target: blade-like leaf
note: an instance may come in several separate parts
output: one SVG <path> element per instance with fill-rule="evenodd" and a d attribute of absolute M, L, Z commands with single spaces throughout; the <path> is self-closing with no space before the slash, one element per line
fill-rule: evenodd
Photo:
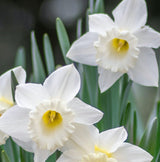
<path fill-rule="evenodd" d="M 94 12 L 95 10 L 95 13 L 104 13 L 105 9 L 104 11 L 104 1 L 102 0 L 96 0 Z"/>
<path fill-rule="evenodd" d="M 24 47 L 19 47 L 21 48 L 18 48 L 16 55 L 15 62 L 14 66 L 23 66 L 21 67 L 26 68 L 26 64 L 25 51 Z"/>
<path fill-rule="evenodd" d="M 10 162 L 8 156 L 4 150 L 2 150 L 1 153 L 1 158 L 2 162 Z"/>
<path fill-rule="evenodd" d="M 48 75 L 55 70 L 55 67 L 53 54 L 50 41 L 48 35 L 46 34 L 44 34 L 43 39 L 44 49 L 45 59 L 47 70 Z"/>
<path fill-rule="evenodd" d="M 70 47 L 70 43 L 69 40 L 68 35 L 65 28 L 63 23 L 60 18 L 57 18 L 56 21 L 56 29 L 59 42 L 63 56 L 64 60 L 66 64 L 70 64 L 71 62 L 70 60 L 66 58 L 66 55 Z"/>
<path fill-rule="evenodd" d="M 40 54 L 36 40 L 35 35 L 35 33 L 33 32 L 31 32 L 31 42 L 32 56 L 33 72 L 33 81 L 36 82 L 43 82 L 45 78 L 45 73 L 42 61 L 40 55 Z"/>

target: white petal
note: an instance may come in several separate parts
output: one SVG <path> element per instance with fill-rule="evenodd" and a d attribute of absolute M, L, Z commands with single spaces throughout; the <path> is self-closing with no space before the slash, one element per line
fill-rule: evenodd
<path fill-rule="evenodd" d="M 98 141 L 98 137 L 99 133 L 98 129 L 95 126 L 91 125 L 89 126 L 77 124 L 76 126 L 76 130 L 75 131 L 72 135 L 72 136 L 70 141 L 72 142 L 68 142 L 65 147 L 65 151 L 69 150 L 71 149 L 76 151 L 77 152 L 77 156 L 81 157 L 85 154 L 95 153 L 94 152 L 94 148 Z M 72 141 L 73 139 L 73 143 Z"/>
<path fill-rule="evenodd" d="M 99 138 L 99 142 L 98 147 L 102 149 L 104 149 L 109 153 L 111 153 L 115 151 L 115 149 L 116 151 L 118 147 L 122 145 L 122 144 L 127 138 L 127 133 L 125 129 L 123 128 L 125 127 L 117 127 L 119 128 L 115 128 L 102 132 L 101 134 L 100 132 Z"/>
<path fill-rule="evenodd" d="M 95 33 L 93 33 L 89 32 L 85 34 L 73 43 L 70 49 L 67 54 L 67 57 L 74 61 L 84 64 L 96 66 L 97 65 L 96 63 L 96 59 L 95 54 L 96 56 L 96 50 L 94 46 L 94 42 L 98 40 L 98 35 Z"/>
<path fill-rule="evenodd" d="M 113 14 L 113 15 L 115 19 L 115 23 L 122 29 L 128 30 L 131 31 L 136 31 L 134 30 L 138 29 L 146 24 L 147 16 L 147 10 L 145 0 L 124 0 L 114 9 Z"/>
<path fill-rule="evenodd" d="M 16 101 L 19 106 L 28 108 L 32 109 L 36 107 L 35 106 L 39 104 L 45 100 L 51 99 L 50 98 L 50 97 L 46 89 L 40 84 L 35 84 L 29 83 L 27 84 L 23 84 L 19 85 L 16 87 L 15 96 Z"/>
<path fill-rule="evenodd" d="M 155 54 L 153 50 L 149 48 L 140 48 L 140 52 L 139 57 L 136 64 L 134 68 L 129 70 L 128 73 L 128 74 L 131 79 L 132 80 L 137 83 L 146 86 L 158 86 L 158 77 L 159 79 L 158 71 L 158 67 L 156 58 Z"/>
<path fill-rule="evenodd" d="M 111 87 L 123 74 L 124 73 L 116 72 L 111 72 L 110 70 L 106 70 L 102 68 L 99 68 L 99 76 L 98 81 L 101 93 L 102 93 Z"/>
<path fill-rule="evenodd" d="M 47 159 L 53 152 L 51 151 L 39 149 L 37 146 L 34 151 L 34 162 L 45 162 Z"/>
<path fill-rule="evenodd" d="M 49 91 L 52 98 L 55 99 L 53 98 L 61 99 L 65 101 L 69 101 L 73 99 L 77 94 L 80 88 L 80 76 L 78 72 L 74 66 L 75 65 L 71 64 L 60 68 L 54 72 L 45 80 L 44 85 L 48 91 Z"/>
<path fill-rule="evenodd" d="M 77 123 L 89 125 L 96 123 L 103 117 L 103 113 L 99 110 L 83 102 L 77 98 L 75 98 L 69 103 L 68 108 L 72 109 L 72 110 L 75 114 L 75 122 Z"/>
<path fill-rule="evenodd" d="M 11 71 L 13 71 L 15 75 L 18 82 L 19 83 L 24 83 L 26 78 L 26 74 L 23 68 L 22 67 L 19 67 L 12 69 L 8 71 L 2 75 L 0 77 L 0 97 L 2 97 L 9 101 L 9 102 L 13 102 L 12 94 L 11 83 Z"/>
<path fill-rule="evenodd" d="M 143 47 L 154 48 L 158 48 L 160 45 L 160 33 L 157 32 L 153 29 L 147 26 L 144 26 L 144 27 L 135 32 L 134 34 L 138 39 L 138 47 Z"/>
<path fill-rule="evenodd" d="M 25 70 L 21 67 L 19 67 L 21 66 L 17 67 L 11 70 L 14 72 L 14 73 L 19 84 L 25 83 L 26 78 L 26 74 Z"/>
<path fill-rule="evenodd" d="M 136 162 L 134 161 L 139 162 L 151 162 L 153 158 L 151 155 L 144 150 L 137 146 L 131 145 L 133 144 L 125 143 L 121 145 L 118 149 L 113 155 L 118 161 L 119 162 Z"/>
<path fill-rule="evenodd" d="M 94 32 L 99 34 L 104 35 L 106 31 L 111 29 L 111 28 L 115 26 L 114 22 L 113 21 L 108 15 L 104 14 L 92 14 L 94 15 L 89 15 L 89 32 Z"/>
<path fill-rule="evenodd" d="M 29 134 L 28 136 L 27 130 L 29 118 L 29 114 L 30 110 L 28 109 L 23 108 L 16 106 L 14 106 L 5 112 L 0 118 L 0 130 L 1 130 L 10 136 L 19 140 L 26 142 L 30 141 Z"/>
<path fill-rule="evenodd" d="M 24 149 L 25 150 L 29 152 L 34 152 L 34 147 L 35 143 L 31 140 L 26 142 L 19 140 L 15 138 L 12 138 L 14 142 Z"/>
<path fill-rule="evenodd" d="M 62 154 L 60 157 L 56 160 L 56 162 L 75 162 L 75 159 L 71 159 L 70 157 L 66 156 L 69 155 L 71 153 L 70 151 L 66 151 L 66 153 L 67 155 Z M 72 154 L 73 156 L 74 154 Z M 73 152 L 72 152 L 73 153 Z"/>

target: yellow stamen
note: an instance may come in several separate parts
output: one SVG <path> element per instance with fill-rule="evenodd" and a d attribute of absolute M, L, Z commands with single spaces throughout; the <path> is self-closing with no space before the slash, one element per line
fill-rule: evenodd
<path fill-rule="evenodd" d="M 100 152 L 106 154 L 107 156 L 107 157 L 111 158 L 112 157 L 112 153 L 108 153 L 106 150 L 99 148 L 96 144 L 95 146 L 95 150 L 96 152 Z"/>
<path fill-rule="evenodd" d="M 11 101 L 10 101 L 7 99 L 3 97 L 0 97 L 0 102 L 2 102 L 10 106 L 10 107 L 14 105 L 15 104 Z"/>
<path fill-rule="evenodd" d="M 59 123 L 60 125 L 63 119 L 60 113 L 59 113 L 55 111 L 49 110 L 44 113 L 42 118 L 44 123 L 46 127 L 53 128 L 59 125 Z"/>
<path fill-rule="evenodd" d="M 114 38 L 112 41 L 112 46 L 116 51 L 118 53 L 126 53 L 128 51 L 129 47 L 129 45 L 127 41 L 122 39 Z"/>

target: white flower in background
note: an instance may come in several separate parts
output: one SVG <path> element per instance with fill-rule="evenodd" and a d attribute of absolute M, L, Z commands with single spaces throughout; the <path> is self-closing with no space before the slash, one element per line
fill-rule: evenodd
<path fill-rule="evenodd" d="M 79 39 L 74 42 L 66 56 L 75 61 L 85 64 L 96 66 L 98 66 L 99 78 L 99 86 L 102 93 L 109 88 L 117 80 L 125 73 L 127 73 L 131 80 L 142 85 L 147 86 L 158 86 L 158 67 L 155 54 L 152 48 L 158 48 L 160 45 L 160 34 L 148 26 L 145 26 L 147 18 L 147 11 L 146 4 L 144 0 L 124 0 L 114 9 L 113 13 L 114 21 L 106 14 L 94 14 L 89 16 L 89 31 Z"/>
<path fill-rule="evenodd" d="M 26 75 L 25 70 L 21 67 L 17 67 L 15 68 L 10 70 L 0 76 L 0 119 L 3 115 L 3 113 L 13 106 L 15 104 L 14 101 L 12 93 L 12 89 L 11 82 L 12 84 L 11 72 L 13 71 L 14 74 L 16 78 L 18 83 L 20 84 L 25 83 Z M 1 131 L 0 132 L 0 145 L 5 144 L 5 142 L 8 137 L 8 135 Z"/>
<path fill-rule="evenodd" d="M 72 141 L 67 142 L 67 143 L 63 149 L 62 148 L 63 153 L 57 161 L 58 162 L 151 162 L 152 158 L 152 156 L 148 153 L 139 147 L 128 143 L 124 142 L 127 138 L 127 133 L 124 127 L 120 127 L 112 129 L 99 133 L 98 129 L 96 127 L 92 126 L 87 126 L 79 125 L 79 126 L 73 134 L 72 139 Z"/>
<path fill-rule="evenodd" d="M 76 128 L 76 123 L 89 125 L 93 124 L 97 122 L 102 118 L 103 114 L 102 112 L 86 104 L 77 98 L 75 97 L 80 89 L 80 76 L 78 72 L 72 64 L 58 69 L 49 76 L 42 85 L 40 84 L 34 84 L 30 83 L 17 86 L 15 94 L 15 97 L 17 105 L 12 108 L 5 113 L 0 120 L 0 129 L 2 130 L 14 138 L 15 141 L 26 150 L 32 152 L 35 154 L 34 158 L 35 162 L 44 161 L 57 149 L 61 148 L 70 137 Z"/>

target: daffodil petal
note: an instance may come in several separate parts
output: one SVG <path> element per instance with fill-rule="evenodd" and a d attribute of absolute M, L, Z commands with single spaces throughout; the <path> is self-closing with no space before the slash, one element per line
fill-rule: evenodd
<path fill-rule="evenodd" d="M 66 150 L 73 149 L 78 152 L 79 152 L 79 155 L 83 156 L 83 154 L 87 154 L 92 152 L 93 151 L 94 153 L 94 148 L 98 141 L 99 131 L 94 125 L 91 125 L 87 126 L 82 124 L 81 126 L 81 124 L 77 124 L 76 126 L 76 130 L 75 131 L 72 135 L 71 140 L 75 142 L 74 148 L 69 142 L 68 147 Z"/>
<path fill-rule="evenodd" d="M 18 139 L 19 140 L 26 142 L 30 140 L 29 136 L 27 132 L 28 123 L 29 119 L 29 115 L 30 109 L 23 108 L 16 106 L 14 106 L 5 112 L 0 118 L 0 130 L 4 132 L 5 133 L 10 136 Z"/>
<path fill-rule="evenodd" d="M 71 64 L 60 68 L 54 72 L 45 80 L 44 85 L 44 86 L 48 91 L 53 99 L 58 98 L 56 99 L 61 99 L 66 102 L 72 100 L 77 94 L 80 88 L 80 76 L 78 72 L 74 66 L 75 65 Z"/>
<path fill-rule="evenodd" d="M 124 73 L 116 72 L 111 72 L 110 70 L 106 70 L 102 68 L 97 69 L 99 70 L 99 76 L 98 81 L 101 93 L 105 91 L 111 87 L 123 74 Z"/>
<path fill-rule="evenodd" d="M 16 101 L 19 106 L 28 108 L 33 109 L 40 103 L 45 100 L 51 99 L 50 98 L 50 97 L 46 89 L 40 84 L 26 83 L 28 84 L 23 84 L 19 85 L 16 87 L 15 96 Z"/>
<path fill-rule="evenodd" d="M 26 73 L 24 69 L 20 66 L 18 67 L 17 67 L 13 69 L 11 69 L 14 73 L 19 84 L 25 83 L 26 77 Z"/>
<path fill-rule="evenodd" d="M 113 14 L 115 21 L 115 22 L 122 30 L 126 30 L 135 31 L 135 30 L 140 28 L 146 24 L 147 16 L 147 9 L 146 4 L 144 0 L 124 0 L 113 10 Z"/>
<path fill-rule="evenodd" d="M 158 71 L 158 66 L 155 54 L 153 50 L 149 48 L 140 48 L 140 52 L 139 57 L 137 60 L 137 62 L 134 68 L 129 70 L 128 73 L 128 74 L 131 79 L 132 80 L 137 83 L 146 86 L 153 86 L 157 87 L 158 85 L 158 80 L 159 76 Z"/>
<path fill-rule="evenodd" d="M 98 147 L 105 149 L 108 153 L 111 153 L 117 150 L 118 147 L 122 145 L 123 142 L 127 139 L 127 135 L 128 135 L 124 127 L 117 127 L 119 128 L 115 128 L 105 131 L 101 133 L 100 132 L 99 139 Z"/>
<path fill-rule="evenodd" d="M 151 162 L 153 158 L 151 155 L 144 150 L 137 146 L 127 143 L 123 143 L 116 151 L 115 153 L 114 151 L 114 156 L 118 161 L 119 162 L 136 162 L 134 161 L 139 162 Z"/>
<path fill-rule="evenodd" d="M 78 158 L 77 153 L 79 153 L 74 150 L 70 150 L 65 152 L 55 161 L 58 162 L 78 162 L 79 159 Z"/>
<path fill-rule="evenodd" d="M 90 32 L 94 32 L 102 35 L 105 35 L 106 31 L 112 29 L 110 28 L 115 27 L 115 25 L 113 21 L 108 15 L 104 14 L 91 14 L 93 15 L 89 15 L 89 30 Z"/>
<path fill-rule="evenodd" d="M 154 48 L 158 48 L 160 45 L 160 33 L 157 32 L 153 29 L 148 26 L 144 26 L 144 27 L 135 32 L 134 34 L 138 39 L 138 47 L 143 47 Z"/>
<path fill-rule="evenodd" d="M 13 102 L 12 92 L 11 85 L 11 71 L 13 71 L 15 75 L 18 82 L 19 83 L 24 83 L 26 78 L 26 74 L 23 68 L 21 67 L 17 67 L 15 68 L 10 70 L 6 72 L 0 76 L 0 97 L 2 97 L 9 101 L 9 102 Z"/>
<path fill-rule="evenodd" d="M 52 151 L 44 150 L 37 147 L 36 147 L 34 151 L 34 162 L 45 162 L 49 156 L 54 152 Z"/>
<path fill-rule="evenodd" d="M 83 102 L 79 99 L 78 98 L 74 98 L 69 104 L 68 106 L 74 113 L 75 111 L 75 122 L 77 123 L 89 125 L 93 124 L 97 122 L 103 117 L 103 113 L 99 110 Z"/>
<path fill-rule="evenodd" d="M 96 50 L 94 46 L 94 42 L 98 40 L 98 34 L 90 32 L 89 32 L 85 34 L 73 43 L 70 49 L 67 54 L 67 57 L 74 61 L 84 64 L 92 65 L 94 66 L 98 65 L 96 63 Z"/>
<path fill-rule="evenodd" d="M 12 138 L 14 142 L 24 149 L 25 150 L 29 152 L 34 152 L 34 147 L 35 143 L 30 139 L 31 140 L 26 142 L 16 139 L 17 138 Z"/>

